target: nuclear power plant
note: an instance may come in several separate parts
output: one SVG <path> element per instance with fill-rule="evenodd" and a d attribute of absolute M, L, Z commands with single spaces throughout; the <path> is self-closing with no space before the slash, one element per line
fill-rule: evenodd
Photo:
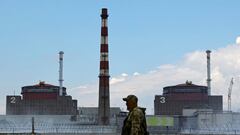
<path fill-rule="evenodd" d="M 6 115 L 0 115 L 0 134 L 59 134 L 72 135 L 76 134 L 87 135 L 120 135 L 123 122 L 128 113 L 121 110 L 120 107 L 110 107 L 110 86 L 109 81 L 110 77 L 109 70 L 108 30 L 108 8 L 102 8 L 100 16 L 101 18 L 100 55 L 99 82 L 98 97 L 98 107 L 79 107 L 80 103 L 67 94 L 67 89 L 62 82 L 64 81 L 63 74 L 63 51 L 59 51 L 59 85 L 54 85 L 41 81 L 38 84 L 23 86 L 21 90 L 21 95 L 10 95 L 6 96 Z M 175 135 L 194 135 L 192 134 L 207 135 L 215 134 L 223 135 L 227 135 L 231 134 L 240 135 L 240 113 L 236 113 L 231 111 L 223 111 L 223 95 L 213 95 L 211 92 L 211 67 L 210 56 L 211 50 L 206 50 L 207 60 L 207 67 L 206 86 L 198 85 L 189 80 L 181 84 L 167 86 L 157 93 L 152 93 L 153 98 L 155 94 L 155 99 L 148 99 L 154 103 L 154 114 L 146 114 L 147 128 L 151 135 L 164 135 L 168 134 Z"/>

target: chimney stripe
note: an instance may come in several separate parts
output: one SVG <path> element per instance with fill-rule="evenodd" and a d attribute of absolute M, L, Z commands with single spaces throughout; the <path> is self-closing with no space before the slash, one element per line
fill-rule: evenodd
<path fill-rule="evenodd" d="M 104 36 L 108 36 L 108 28 L 106 27 L 102 27 L 101 30 L 101 35 Z"/>
<path fill-rule="evenodd" d="M 101 47 L 100 52 L 108 52 L 108 44 L 101 44 Z"/>
<path fill-rule="evenodd" d="M 109 65 L 108 61 L 101 61 L 100 64 L 100 69 L 109 69 Z"/>
<path fill-rule="evenodd" d="M 102 27 L 107 27 L 107 19 L 102 19 Z"/>
<path fill-rule="evenodd" d="M 108 44 L 108 37 L 106 36 L 101 36 L 101 44 Z"/>

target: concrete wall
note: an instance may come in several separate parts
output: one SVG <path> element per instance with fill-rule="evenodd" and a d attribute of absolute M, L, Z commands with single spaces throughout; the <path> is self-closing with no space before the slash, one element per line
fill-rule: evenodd
<path fill-rule="evenodd" d="M 209 128 L 217 130 L 225 129 L 228 130 L 240 130 L 240 113 L 226 112 L 200 112 L 196 115 L 198 115 L 198 128 L 201 129 L 209 129 Z"/>
<path fill-rule="evenodd" d="M 76 121 L 71 121 L 71 115 L 0 115 L 0 133 L 27 133 L 31 132 L 32 128 L 31 118 L 34 117 L 35 123 L 35 131 L 39 133 L 57 133 L 76 134 L 74 133 L 83 134 L 93 134 L 91 135 L 97 134 L 101 135 L 102 134 L 119 134 L 121 131 L 123 121 L 126 116 L 124 115 L 116 117 L 112 117 L 113 124 L 110 126 L 99 126 L 95 124 L 84 122 L 84 119 L 80 119 Z M 201 135 L 208 134 L 240 134 L 240 113 L 224 112 L 212 112 L 202 111 L 194 113 L 194 116 L 186 116 L 188 117 L 180 116 L 174 116 L 174 126 L 168 126 L 170 127 L 162 126 L 148 126 L 148 130 L 152 135 L 161 133 L 162 134 L 203 134 Z M 167 117 L 165 116 L 153 116 L 156 117 Z M 88 117 L 84 118 L 88 120 Z M 150 116 L 146 116 L 147 118 Z"/>

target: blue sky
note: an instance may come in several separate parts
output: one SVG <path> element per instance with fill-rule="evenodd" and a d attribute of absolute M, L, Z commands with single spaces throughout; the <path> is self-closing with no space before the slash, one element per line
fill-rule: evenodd
<path fill-rule="evenodd" d="M 203 52 L 208 49 L 219 52 L 228 45 L 235 44 L 235 40 L 240 34 L 240 30 L 239 26 L 240 22 L 240 1 L 236 0 L 227 1 L 225 0 L 214 0 L 210 1 L 206 0 L 196 1 L 189 0 L 177 1 L 171 1 L 155 0 L 149 1 L 137 0 L 129 1 L 125 0 L 121 1 L 99 0 L 84 1 L 76 0 L 69 1 L 65 0 L 43 0 L 39 1 L 21 0 L 22 1 L 14 0 L 10 1 L 4 0 L 0 0 L 0 48 L 1 52 L 0 57 L 1 64 L 0 73 L 0 103 L 3 107 L 0 110 L 1 115 L 5 113 L 5 96 L 13 93 L 20 94 L 21 86 L 37 84 L 40 80 L 56 85 L 58 84 L 58 51 L 64 51 L 64 85 L 69 88 L 68 93 L 80 101 L 81 95 L 76 96 L 74 89 L 81 86 L 95 85 L 98 80 L 100 43 L 100 16 L 101 8 L 106 7 L 109 11 L 109 41 L 110 73 L 112 78 L 131 77 L 132 74 L 137 73 L 145 75 L 162 65 L 173 65 L 177 67 L 181 63 L 185 61 L 186 54 L 194 54 L 194 52 Z M 175 81 L 171 82 L 166 81 L 156 88 L 159 93 L 152 93 L 150 95 L 161 94 L 162 88 L 167 85 L 173 85 Z M 77 103 L 81 106 L 84 106 L 84 101 Z M 181 83 L 183 80 L 176 80 L 176 83 Z M 115 89 L 123 88 L 127 89 L 126 85 Z M 202 83 L 202 78 L 195 81 Z M 124 106 L 125 105 L 115 103 L 114 105 Z M 147 87 L 143 92 L 147 92 Z"/>

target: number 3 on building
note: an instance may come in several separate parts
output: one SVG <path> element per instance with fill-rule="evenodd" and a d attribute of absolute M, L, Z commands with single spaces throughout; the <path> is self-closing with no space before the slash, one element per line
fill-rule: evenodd
<path fill-rule="evenodd" d="M 11 97 L 10 99 L 10 103 L 15 104 L 16 102 L 16 98 L 15 97 Z"/>
<path fill-rule="evenodd" d="M 160 97 L 160 103 L 165 103 L 166 101 L 165 102 L 165 97 Z"/>

